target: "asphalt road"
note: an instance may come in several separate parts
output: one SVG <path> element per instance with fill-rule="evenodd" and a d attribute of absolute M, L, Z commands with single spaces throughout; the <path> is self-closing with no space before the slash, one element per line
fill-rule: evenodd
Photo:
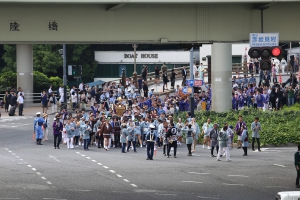
<path fill-rule="evenodd" d="M 60 149 L 53 149 L 53 136 L 41 146 L 37 146 L 31 139 L 33 127 L 33 117 L 15 117 L 11 121 L 7 118 L 0 118 L 0 139 L 1 143 L 0 152 L 0 199 L 65 199 L 69 200 L 102 199 L 144 199 L 204 199 L 247 200 L 253 199 L 260 200 L 275 199 L 276 192 L 283 191 L 295 191 L 295 177 L 296 173 L 293 164 L 293 157 L 296 147 L 276 148 L 264 148 L 262 152 L 252 152 L 249 148 L 248 157 L 243 157 L 241 149 L 232 149 L 231 154 L 232 162 L 226 162 L 224 158 L 220 161 L 210 157 L 210 151 L 198 145 L 196 153 L 192 157 L 188 157 L 186 145 L 182 144 L 178 149 L 177 158 L 167 158 L 162 155 L 163 150 L 159 149 L 153 161 L 147 160 L 145 148 L 138 148 L 136 154 L 132 151 L 123 155 L 119 149 L 111 149 L 107 152 L 94 146 L 87 152 L 81 147 L 68 150 L 64 144 Z"/>

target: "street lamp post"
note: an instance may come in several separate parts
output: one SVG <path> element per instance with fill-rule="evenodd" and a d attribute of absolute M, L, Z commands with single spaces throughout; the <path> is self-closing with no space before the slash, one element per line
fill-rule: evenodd
<path fill-rule="evenodd" d="M 66 68 L 66 46 L 67 45 L 63 44 L 63 49 L 60 49 L 59 52 L 63 59 L 63 79 L 64 95 L 64 99 L 63 99 L 65 106 L 66 104 L 67 105 L 67 81 Z M 66 106 L 66 108 L 67 110 L 67 106 Z"/>
<path fill-rule="evenodd" d="M 190 50 L 190 79 L 193 80 L 195 79 L 193 69 L 194 65 L 193 49 L 193 46 Z M 194 117 L 194 95 L 193 91 L 190 95 L 190 107 L 191 117 Z"/>
<path fill-rule="evenodd" d="M 132 46 L 134 49 L 134 66 L 133 79 L 136 87 L 137 85 L 137 78 L 136 63 L 136 56 L 137 58 L 136 52 L 136 48 L 139 46 L 137 44 L 133 44 Z"/>

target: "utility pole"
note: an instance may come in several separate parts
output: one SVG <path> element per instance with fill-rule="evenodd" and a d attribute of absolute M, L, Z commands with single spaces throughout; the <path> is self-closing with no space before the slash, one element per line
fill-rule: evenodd
<path fill-rule="evenodd" d="M 194 76 L 193 73 L 194 75 L 193 68 L 194 63 L 193 60 L 194 62 L 193 55 L 193 46 L 190 51 L 190 80 L 194 80 Z M 190 107 L 191 117 L 194 117 L 194 92 L 193 90 L 190 96 Z"/>
<path fill-rule="evenodd" d="M 137 78 L 136 63 L 136 56 L 137 58 L 136 52 L 136 48 L 139 46 L 137 44 L 133 44 L 132 46 L 134 49 L 134 66 L 133 79 L 135 83 L 136 88 L 137 86 Z"/>

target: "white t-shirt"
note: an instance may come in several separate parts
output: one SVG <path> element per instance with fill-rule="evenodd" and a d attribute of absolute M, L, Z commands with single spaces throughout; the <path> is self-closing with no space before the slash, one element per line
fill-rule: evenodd
<path fill-rule="evenodd" d="M 19 96 L 17 100 L 17 101 L 19 104 L 23 104 L 24 102 L 24 101 L 23 97 Z"/>
<path fill-rule="evenodd" d="M 80 91 L 84 90 L 83 89 L 83 85 L 82 82 L 79 86 Z"/>
<path fill-rule="evenodd" d="M 70 97 L 72 97 L 72 103 L 77 103 L 77 94 L 76 93 Z"/>

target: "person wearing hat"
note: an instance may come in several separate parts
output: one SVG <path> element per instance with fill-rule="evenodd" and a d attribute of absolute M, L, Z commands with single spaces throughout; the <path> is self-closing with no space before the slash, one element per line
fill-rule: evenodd
<path fill-rule="evenodd" d="M 172 146 L 174 149 L 174 158 L 176 158 L 177 146 L 177 137 L 178 139 L 177 133 L 177 129 L 174 124 L 175 123 L 170 123 L 170 127 L 167 132 L 166 134 L 167 142 L 168 140 L 167 154 L 167 158 L 171 157 L 170 156 L 170 152 Z"/>
<path fill-rule="evenodd" d="M 122 151 L 120 152 L 125 153 L 127 152 L 125 150 L 126 146 L 126 139 L 129 134 L 127 130 L 127 124 L 125 123 L 124 122 L 121 126 L 120 138 L 120 142 L 122 145 Z"/>
<path fill-rule="evenodd" d="M 227 143 L 229 139 L 230 135 L 229 137 L 227 133 L 228 128 L 228 124 L 226 122 L 223 127 L 219 133 L 218 135 L 219 149 L 220 147 L 217 157 L 217 161 L 221 161 L 220 158 L 221 157 L 223 152 L 225 152 L 226 158 L 227 161 L 231 161 L 230 158 L 230 156 Z"/>
<path fill-rule="evenodd" d="M 36 117 L 34 121 L 34 132 L 36 135 L 36 144 L 38 145 L 42 145 L 41 142 L 43 136 L 43 132 L 42 127 L 45 122 L 43 118 L 40 117 L 40 113 L 41 114 L 39 111 L 37 114 L 36 112 Z"/>
<path fill-rule="evenodd" d="M 157 140 L 157 131 L 155 129 L 155 125 L 151 124 L 150 123 L 149 129 L 150 127 L 150 131 L 148 131 L 146 135 L 147 145 L 147 159 L 145 160 L 153 160 L 153 156 L 154 150 L 155 141 Z"/>
<path fill-rule="evenodd" d="M 246 124 L 243 120 L 243 117 L 241 116 L 238 117 L 238 122 L 237 122 L 235 127 L 235 131 L 238 136 L 238 149 L 241 148 L 242 144 L 241 136 L 242 134 L 242 127 L 247 125 Z"/>
<path fill-rule="evenodd" d="M 59 145 L 60 145 L 62 138 L 63 124 L 64 123 L 60 122 L 60 118 L 58 117 L 53 119 L 55 120 L 54 121 L 52 126 L 53 130 L 54 140 L 54 149 L 58 148 L 59 149 L 60 149 Z"/>
<path fill-rule="evenodd" d="M 128 131 L 127 140 L 127 151 L 128 153 L 131 145 L 132 142 L 132 147 L 135 153 L 136 151 L 136 139 L 134 133 L 134 127 L 133 122 L 129 122 L 127 125 L 127 133 Z"/>
<path fill-rule="evenodd" d="M 151 88 L 148 95 L 151 99 L 154 93 L 154 88 Z"/>
<path fill-rule="evenodd" d="M 195 117 L 194 119 L 193 117 L 191 122 L 193 130 L 195 131 L 194 138 L 192 146 L 192 152 L 195 152 L 196 150 L 196 146 L 198 139 L 199 134 L 200 136 L 200 128 L 198 124 L 198 122 L 197 124 Z"/>
<path fill-rule="evenodd" d="M 219 151 L 218 137 L 219 133 L 218 126 L 219 125 L 215 123 L 213 126 L 213 128 L 210 132 L 211 148 L 211 157 L 216 157 L 213 153 L 215 147 L 216 147 L 217 155 Z"/>
<path fill-rule="evenodd" d="M 43 137 L 43 141 L 47 141 L 48 140 L 49 130 L 49 126 L 50 122 L 49 124 L 49 118 L 47 114 L 45 113 L 44 112 L 43 117 L 45 121 L 45 123 L 43 125 L 44 134 Z"/>
<path fill-rule="evenodd" d="M 133 99 L 135 99 L 141 96 L 139 93 L 139 90 L 137 89 L 135 89 L 135 93 L 133 95 Z"/>
<path fill-rule="evenodd" d="M 106 118 L 105 122 L 103 123 L 101 127 L 100 132 L 103 136 L 104 140 L 104 148 L 107 152 L 109 147 L 108 144 L 108 140 L 110 139 L 110 135 L 112 131 L 113 131 L 112 126 L 110 123 L 110 118 Z"/>
<path fill-rule="evenodd" d="M 71 149 L 75 148 L 73 146 L 73 134 L 75 130 L 75 126 L 73 124 L 73 118 L 69 118 L 71 119 L 67 120 L 67 125 L 66 123 L 65 127 L 67 134 L 67 147 L 68 149 L 73 148 Z"/>
<path fill-rule="evenodd" d="M 242 147 L 244 151 L 244 152 L 243 156 L 247 156 L 247 149 L 249 145 L 248 141 L 248 139 L 249 141 L 248 136 L 249 138 L 247 129 L 246 125 L 243 125 L 241 131 L 242 129 L 241 139 L 242 143 Z"/>
<path fill-rule="evenodd" d="M 188 150 L 188 156 L 192 156 L 192 150 L 191 152 L 193 141 L 193 139 L 195 136 L 196 131 L 192 128 L 192 124 L 188 124 L 186 136 L 186 143 Z"/>

